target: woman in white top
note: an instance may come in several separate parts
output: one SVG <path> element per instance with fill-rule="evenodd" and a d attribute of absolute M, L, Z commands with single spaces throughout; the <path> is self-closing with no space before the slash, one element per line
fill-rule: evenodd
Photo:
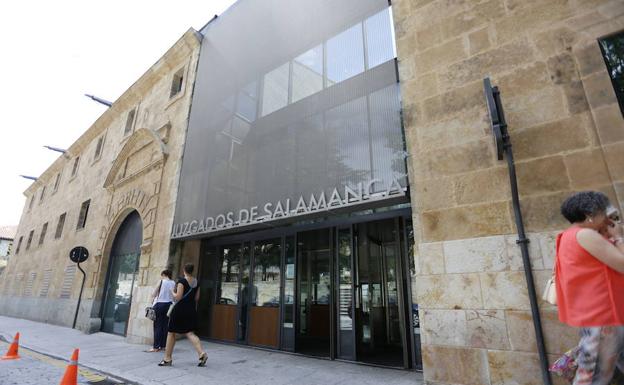
<path fill-rule="evenodd" d="M 155 312 L 156 317 L 154 321 L 154 340 L 153 347 L 147 352 L 157 352 L 165 349 L 168 330 L 169 317 L 166 315 L 170 305 L 173 301 L 173 296 L 172 291 L 175 286 L 175 282 L 171 279 L 172 275 L 171 271 L 167 269 L 161 272 L 161 280 L 158 286 L 152 294 L 153 307 Z"/>

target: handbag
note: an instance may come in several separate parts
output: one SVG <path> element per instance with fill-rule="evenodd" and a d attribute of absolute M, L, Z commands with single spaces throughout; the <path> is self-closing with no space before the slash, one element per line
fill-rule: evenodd
<path fill-rule="evenodd" d="M 162 279 L 159 284 L 157 297 L 154 299 L 154 303 L 152 305 L 145 308 L 145 317 L 153 321 L 156 319 L 156 313 L 153 305 L 154 305 L 157 298 L 160 294 L 160 292 L 162 288 Z"/>
<path fill-rule="evenodd" d="M 555 274 L 556 264 L 556 259 L 553 267 L 552 274 L 551 278 L 547 281 L 546 286 L 542 295 L 542 299 L 547 302 L 551 304 L 556 306 L 557 304 L 556 278 L 556 272 Z M 556 243 L 556 255 L 558 255 L 558 251 L 561 237 L 561 233 L 557 238 Z"/>
<path fill-rule="evenodd" d="M 167 317 L 170 317 L 176 304 L 176 303 L 181 302 L 184 298 L 188 296 L 192 290 L 192 288 L 190 288 L 188 292 L 185 294 L 183 296 L 178 302 L 171 303 L 166 313 Z"/>
<path fill-rule="evenodd" d="M 577 360 L 580 350 L 578 346 L 566 352 L 563 356 L 558 359 L 550 366 L 549 371 L 554 373 L 572 383 L 574 379 L 578 366 Z"/>

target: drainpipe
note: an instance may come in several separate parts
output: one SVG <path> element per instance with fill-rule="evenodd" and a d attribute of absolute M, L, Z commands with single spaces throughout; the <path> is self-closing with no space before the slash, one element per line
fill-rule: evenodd
<path fill-rule="evenodd" d="M 484 91 L 491 121 L 491 126 L 497 151 L 497 156 L 498 160 L 503 160 L 504 155 L 506 155 L 509 173 L 513 207 L 518 238 L 516 243 L 520 246 L 531 309 L 533 322 L 538 350 L 543 381 L 544 385 L 552 385 L 552 381 L 548 369 L 548 364 L 539 310 L 528 249 L 529 239 L 526 238 L 521 210 L 520 207 L 516 174 L 511 142 L 506 123 L 498 87 L 492 87 L 489 78 L 484 78 Z"/>

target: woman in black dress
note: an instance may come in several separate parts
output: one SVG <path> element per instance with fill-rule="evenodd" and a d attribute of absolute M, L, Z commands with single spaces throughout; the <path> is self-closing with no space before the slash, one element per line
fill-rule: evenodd
<path fill-rule="evenodd" d="M 198 366 L 205 366 L 207 359 L 207 353 L 203 350 L 199 339 L 194 332 L 197 322 L 197 303 L 199 300 L 199 291 L 198 282 L 192 275 L 194 268 L 194 264 L 186 264 L 184 267 L 184 278 L 179 279 L 173 292 L 175 304 L 170 316 L 168 328 L 168 332 L 164 359 L 157 365 L 162 366 L 172 366 L 172 354 L 176 339 L 176 334 L 185 334 L 192 344 L 199 356 L 199 361 Z"/>

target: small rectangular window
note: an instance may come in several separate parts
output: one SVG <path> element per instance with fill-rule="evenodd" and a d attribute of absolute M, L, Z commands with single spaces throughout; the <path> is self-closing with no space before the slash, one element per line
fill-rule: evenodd
<path fill-rule="evenodd" d="M 77 176 L 76 175 L 78 170 L 80 157 L 78 155 L 74 160 L 73 166 L 72 169 L 71 177 Z"/>
<path fill-rule="evenodd" d="M 624 31 L 620 32 L 598 40 L 608 72 L 622 113 L 624 116 Z"/>
<path fill-rule="evenodd" d="M 78 221 L 76 229 L 81 229 L 85 227 L 89 209 L 90 204 L 90 200 L 88 200 L 82 203 Z"/>
<path fill-rule="evenodd" d="M 104 139 L 104 135 L 102 135 L 98 140 L 95 151 L 94 158 L 92 159 L 96 160 L 99 159 L 102 153 L 103 143 Z"/>
<path fill-rule="evenodd" d="M 60 215 L 58 220 L 56 229 L 55 234 L 55 239 L 57 239 L 61 237 L 63 231 L 65 219 L 66 217 L 66 213 L 64 213 Z"/>
<path fill-rule="evenodd" d="M 31 197 L 29 205 L 29 210 L 31 210 L 33 206 L 35 197 L 35 195 L 34 193 Z"/>
<path fill-rule="evenodd" d="M 29 234 L 28 240 L 27 241 L 26 250 L 28 250 L 30 248 L 34 234 L 34 230 L 31 230 Z"/>
<path fill-rule="evenodd" d="M 132 131 L 135 119 L 136 111 L 136 109 L 132 109 L 128 114 L 126 123 L 124 131 L 124 135 L 125 135 Z"/>
<path fill-rule="evenodd" d="M 43 186 L 41 191 L 40 200 L 40 204 L 43 200 L 45 195 L 46 187 L 47 186 Z"/>
<path fill-rule="evenodd" d="M 18 254 L 20 250 L 22 244 L 23 238 L 23 236 L 20 236 L 18 242 L 16 249 L 15 255 L 16 254 Z"/>
<path fill-rule="evenodd" d="M 47 222 L 43 224 L 42 230 L 40 236 L 39 243 L 37 244 L 41 245 L 43 244 L 47 230 L 48 226 L 48 222 Z"/>
<path fill-rule="evenodd" d="M 56 192 L 58 189 L 60 183 L 61 173 L 57 173 L 55 180 L 54 186 L 54 190 L 52 191 Z"/>
<path fill-rule="evenodd" d="M 184 69 L 182 68 L 173 75 L 173 78 L 171 86 L 170 94 L 170 98 L 171 98 L 178 94 L 182 91 L 183 85 L 184 75 Z"/>

